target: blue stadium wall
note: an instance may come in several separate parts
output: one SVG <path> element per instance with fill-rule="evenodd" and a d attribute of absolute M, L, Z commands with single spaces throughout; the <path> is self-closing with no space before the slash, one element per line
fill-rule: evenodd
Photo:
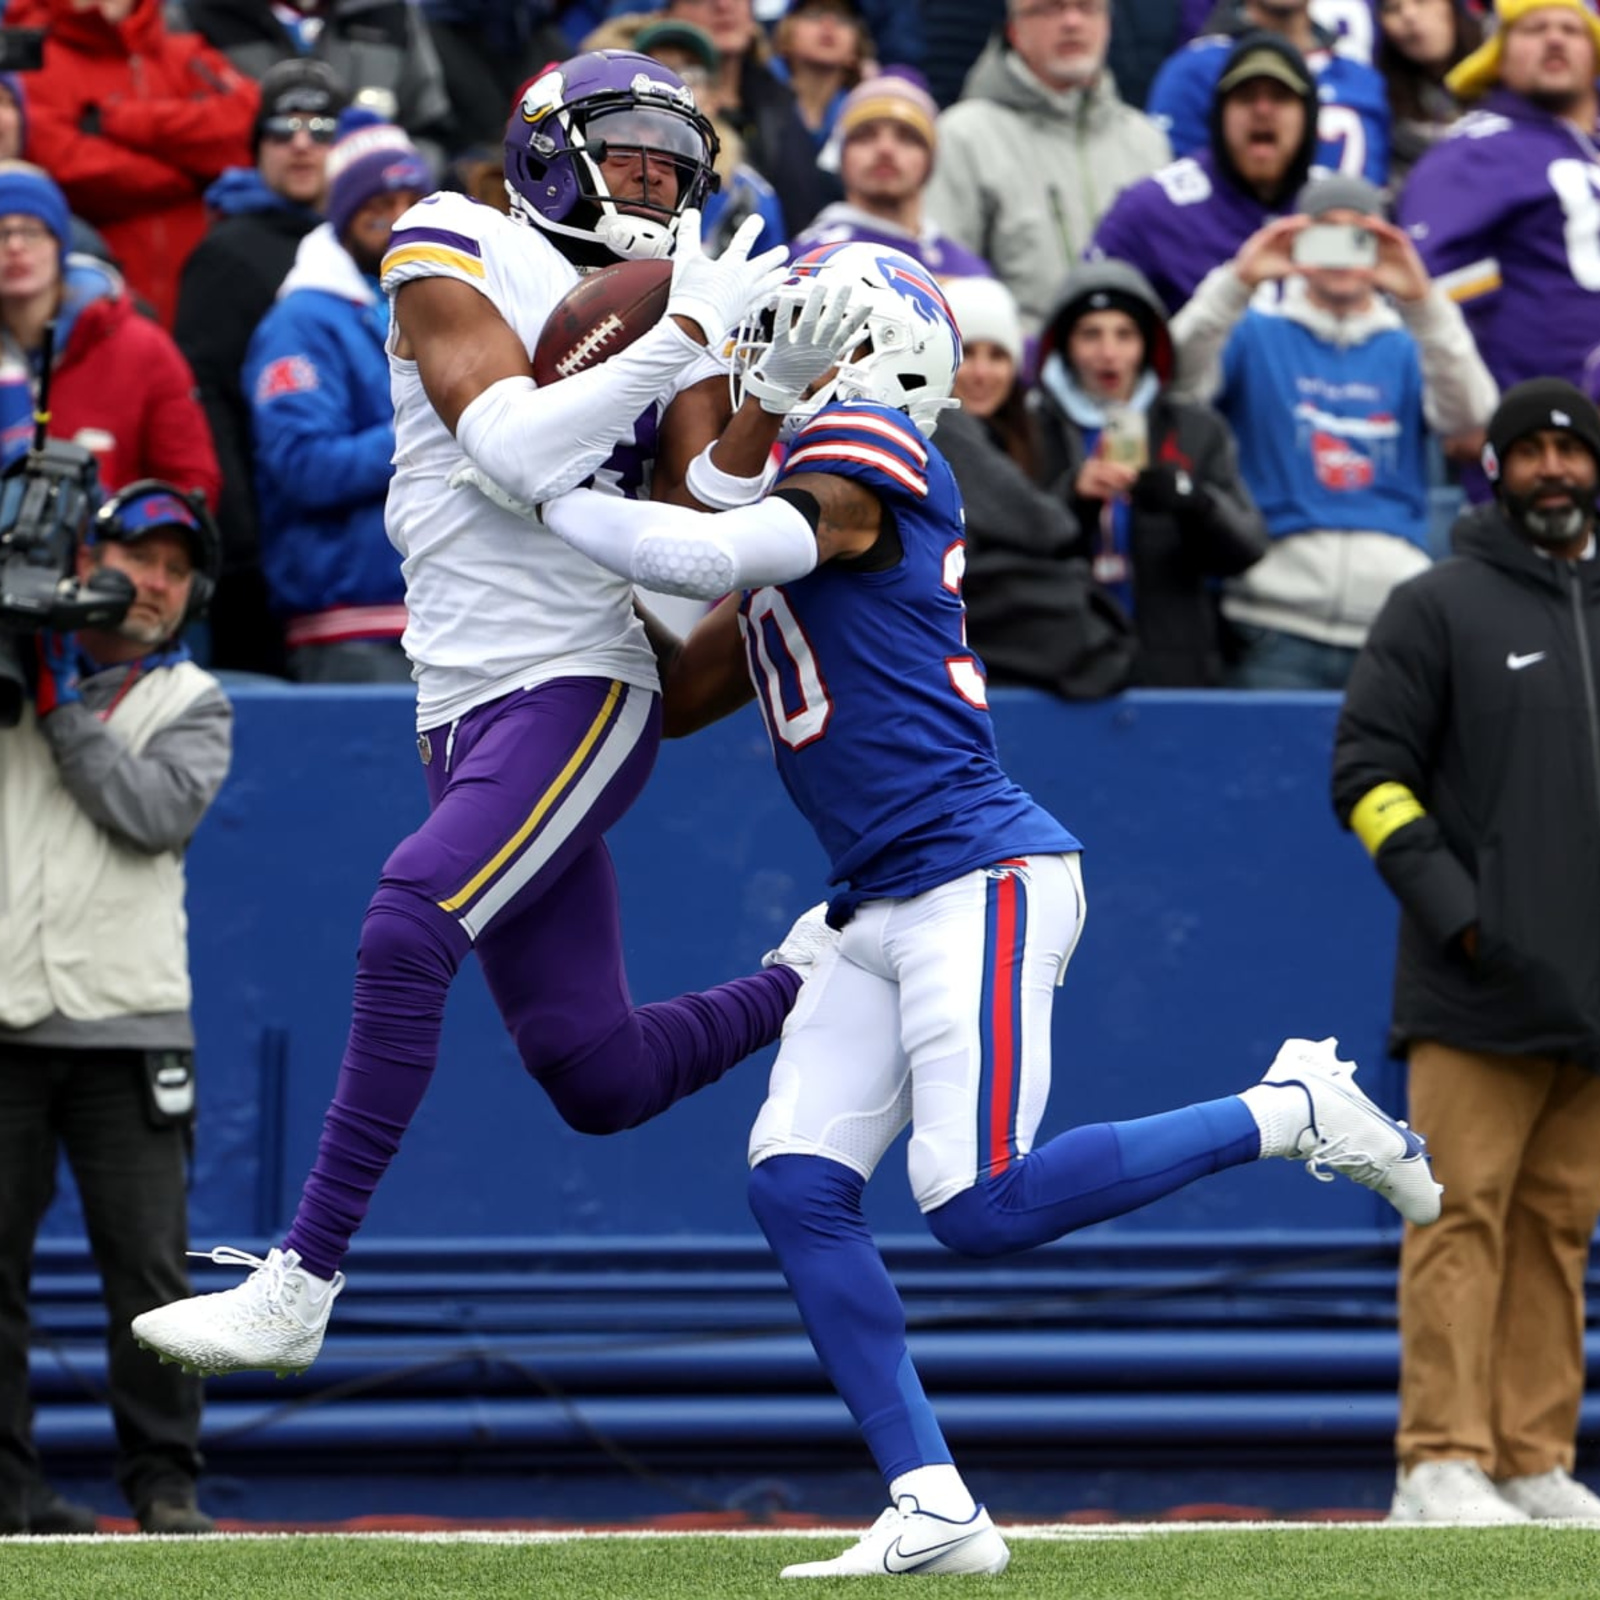
<path fill-rule="evenodd" d="M 448 1005 L 440 1070 L 359 1240 L 324 1360 L 288 1385 L 246 1375 L 211 1384 L 207 1426 L 212 1509 L 252 1518 L 335 1517 L 394 1510 L 505 1516 L 610 1516 L 738 1506 L 871 1515 L 879 1494 L 842 1408 L 823 1387 L 744 1201 L 744 1136 L 764 1091 L 766 1055 L 646 1128 L 603 1141 L 572 1134 L 525 1076 L 470 962 Z M 931 1245 L 910 1202 L 897 1146 L 869 1190 L 870 1214 L 906 1295 L 914 1345 L 958 1453 L 995 1506 L 1028 1515 L 1226 1500 L 1277 1506 L 1383 1503 L 1394 1409 L 1393 1217 L 1365 1190 L 1313 1183 L 1291 1163 L 1237 1170 L 1013 1263 L 965 1263 Z M 1089 923 L 1055 1011 L 1055 1084 L 1041 1137 L 1077 1122 L 1130 1117 L 1237 1090 L 1260 1075 L 1285 1035 L 1337 1035 L 1371 1092 L 1398 1109 L 1403 1079 L 1383 1051 L 1395 911 L 1358 845 L 1337 828 L 1326 797 L 1335 697 L 1136 694 L 1088 707 L 1002 691 L 994 715 L 1008 769 L 1084 838 Z M 265 1248 L 290 1219 L 340 1060 L 360 917 L 387 852 L 424 814 L 409 695 L 403 691 L 239 688 L 235 767 L 189 856 L 201 1108 L 192 1200 L 193 1241 Z M 644 799 L 610 838 L 622 890 L 630 983 L 637 1000 L 660 998 L 745 971 L 824 890 L 824 860 L 779 787 L 754 711 L 663 752 Z M 35 1368 L 41 1444 L 56 1471 L 112 1511 L 95 1282 L 69 1191 L 49 1218 L 39 1263 Z M 202 1287 L 234 1278 L 201 1266 Z"/>

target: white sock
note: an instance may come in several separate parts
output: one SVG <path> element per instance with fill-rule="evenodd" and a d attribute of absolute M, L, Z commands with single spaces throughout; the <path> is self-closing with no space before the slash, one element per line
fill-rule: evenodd
<path fill-rule="evenodd" d="M 955 1522 L 963 1522 L 972 1518 L 977 1510 L 976 1503 L 953 1464 L 937 1464 L 917 1468 L 896 1477 L 889 1485 L 891 1499 L 898 1505 L 902 1496 L 911 1496 L 920 1509 Z"/>
<path fill-rule="evenodd" d="M 1300 1141 L 1311 1125 L 1308 1096 L 1302 1088 L 1291 1084 L 1259 1083 L 1248 1088 L 1238 1096 L 1254 1118 L 1260 1134 L 1262 1157 L 1294 1157 L 1298 1152 Z"/>

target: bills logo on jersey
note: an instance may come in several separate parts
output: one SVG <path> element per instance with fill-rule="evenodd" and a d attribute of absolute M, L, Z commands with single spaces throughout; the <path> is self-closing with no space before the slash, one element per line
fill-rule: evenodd
<path fill-rule="evenodd" d="M 258 403 L 263 403 L 292 394 L 313 391 L 320 387 L 317 372 L 312 362 L 300 354 L 276 359 L 262 369 L 255 386 L 255 398 Z"/>
<path fill-rule="evenodd" d="M 1374 477 L 1374 465 L 1368 457 L 1345 440 L 1325 432 L 1317 431 L 1311 441 L 1314 466 L 1318 481 L 1326 488 L 1342 491 L 1364 489 L 1372 484 Z"/>

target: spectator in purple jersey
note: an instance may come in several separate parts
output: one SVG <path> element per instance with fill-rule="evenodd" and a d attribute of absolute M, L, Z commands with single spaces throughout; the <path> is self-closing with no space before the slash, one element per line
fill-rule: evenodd
<path fill-rule="evenodd" d="M 1584 357 L 1600 340 L 1600 155 L 1596 147 L 1600 21 L 1578 0 L 1500 0 L 1497 31 L 1446 77 L 1446 87 L 1474 106 L 1418 163 L 1399 199 L 1398 220 L 1408 229 L 1429 272 L 1461 306 L 1480 353 L 1502 390 L 1539 375 L 1582 382 Z M 1487 500 L 1490 488 L 1477 466 L 1467 465 L 1462 480 L 1472 499 Z M 1474 463 L 1484 438 L 1480 430 L 1458 441 L 1453 456 Z"/>
<path fill-rule="evenodd" d="M 1385 80 L 1391 113 L 1390 188 L 1399 189 L 1421 156 L 1437 142 L 1462 115 L 1461 103 L 1445 84 L 1446 75 L 1482 43 L 1483 22 L 1459 0 L 1378 0 L 1379 44 L 1375 63 Z"/>
<path fill-rule="evenodd" d="M 1171 314 L 1181 308 L 1208 271 L 1233 257 L 1240 245 L 1271 217 L 1283 214 L 1309 172 L 1316 143 L 1317 91 L 1309 69 L 1294 47 L 1272 34 L 1249 34 L 1233 49 L 1218 78 L 1212 105 L 1209 148 L 1175 162 L 1123 192 L 1102 221 L 1086 254 L 1092 259 L 1117 259 L 1139 268 Z"/>
<path fill-rule="evenodd" d="M 811 225 L 793 239 L 791 249 L 797 255 L 824 245 L 858 241 L 878 243 L 909 253 L 939 279 L 991 275 L 990 265 L 934 225 L 925 215 L 924 198 L 935 160 L 937 109 L 927 92 L 908 78 L 886 73 L 859 85 L 846 99 L 837 124 L 838 162 L 845 198 L 824 208 Z"/>

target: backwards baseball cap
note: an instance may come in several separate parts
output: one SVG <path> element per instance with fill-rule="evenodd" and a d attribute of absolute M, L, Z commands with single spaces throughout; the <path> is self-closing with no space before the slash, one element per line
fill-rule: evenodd
<path fill-rule="evenodd" d="M 1443 81 L 1451 93 L 1461 100 L 1476 99 L 1498 83 L 1506 31 L 1517 22 L 1537 11 L 1549 9 L 1573 10 L 1585 20 L 1597 55 L 1600 60 L 1600 17 L 1581 0 L 1496 0 L 1494 11 L 1495 30 L 1473 51 L 1447 73 Z"/>
<path fill-rule="evenodd" d="M 913 131 L 931 152 L 936 149 L 938 108 L 931 94 L 911 79 L 894 72 L 885 72 L 859 83 L 845 98 L 836 123 L 838 136 L 843 142 L 868 122 L 887 119 L 900 123 Z"/>
<path fill-rule="evenodd" d="M 0 216 L 19 215 L 31 217 L 43 223 L 54 237 L 63 256 L 71 249 L 71 214 L 63 192 L 44 170 L 27 162 L 13 160 L 0 163 Z"/>
<path fill-rule="evenodd" d="M 1505 392 L 1487 426 L 1487 440 L 1482 453 L 1482 465 L 1490 481 L 1498 483 L 1502 458 L 1517 440 L 1544 429 L 1571 432 L 1591 453 L 1600 467 L 1600 411 L 1582 391 L 1563 379 L 1541 378 L 1520 383 Z"/>
<path fill-rule="evenodd" d="M 342 237 L 359 209 L 377 196 L 398 190 L 431 191 L 434 185 L 431 169 L 404 131 L 396 125 L 380 123 L 359 127 L 341 138 L 330 153 L 327 166 L 328 190 L 327 216 L 336 235 Z"/>
<path fill-rule="evenodd" d="M 252 132 L 252 152 L 257 155 L 271 123 L 278 119 L 300 116 L 336 119 L 349 103 L 350 97 L 342 81 L 327 62 L 314 58 L 296 57 L 277 62 L 264 73 L 259 83 L 260 105 Z"/>
<path fill-rule="evenodd" d="M 1313 78 L 1302 57 L 1290 47 L 1263 43 L 1239 52 L 1217 81 L 1215 92 L 1218 97 L 1225 96 L 1249 81 L 1265 78 L 1279 82 L 1302 98 L 1315 92 Z"/>

